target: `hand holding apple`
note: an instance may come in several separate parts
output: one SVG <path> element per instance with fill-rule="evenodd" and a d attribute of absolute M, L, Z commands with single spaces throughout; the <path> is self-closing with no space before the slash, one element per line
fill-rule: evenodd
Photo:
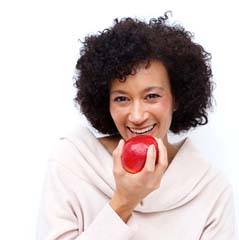
<path fill-rule="evenodd" d="M 122 219 L 126 219 L 126 221 L 138 203 L 143 199 L 150 193 L 160 187 L 161 180 L 164 173 L 168 165 L 167 150 L 162 140 L 163 139 L 154 138 L 158 146 L 158 154 L 159 158 L 156 159 L 157 151 L 150 147 L 146 151 L 146 162 L 143 157 L 143 169 L 141 165 L 137 170 L 142 169 L 137 174 L 132 174 L 126 171 L 122 164 L 124 144 L 125 146 L 128 141 L 124 142 L 123 138 L 119 142 L 118 146 L 114 149 L 113 154 L 113 158 L 114 162 L 113 167 L 113 173 L 114 175 L 116 188 L 110 202 L 111 207 L 120 215 Z M 149 145 L 155 144 L 150 142 Z"/>

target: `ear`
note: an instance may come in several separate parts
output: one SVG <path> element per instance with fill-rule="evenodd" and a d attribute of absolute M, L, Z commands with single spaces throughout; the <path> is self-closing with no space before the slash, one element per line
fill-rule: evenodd
<path fill-rule="evenodd" d="M 173 102 L 173 112 L 175 112 L 178 108 L 178 104 L 175 99 L 174 97 Z"/>

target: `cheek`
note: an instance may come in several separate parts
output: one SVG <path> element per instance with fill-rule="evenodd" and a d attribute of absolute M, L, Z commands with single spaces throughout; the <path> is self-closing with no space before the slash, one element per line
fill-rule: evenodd
<path fill-rule="evenodd" d="M 116 125 L 122 121 L 123 121 L 125 113 L 124 113 L 123 109 L 116 107 L 113 105 L 111 106 L 110 107 L 110 112 L 111 116 L 114 121 Z"/>
<path fill-rule="evenodd" d="M 159 103 L 154 105 L 150 108 L 152 112 L 156 115 L 161 116 L 167 116 L 172 115 L 172 103 L 171 105 L 170 101 L 163 101 Z"/>
<path fill-rule="evenodd" d="M 165 98 L 162 102 L 162 109 L 166 112 L 164 113 L 171 114 L 172 112 L 173 106 L 172 99 L 170 98 Z"/>

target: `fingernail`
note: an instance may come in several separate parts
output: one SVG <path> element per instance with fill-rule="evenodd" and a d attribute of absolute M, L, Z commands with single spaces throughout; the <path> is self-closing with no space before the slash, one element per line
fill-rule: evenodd
<path fill-rule="evenodd" d="M 124 144 L 124 140 L 122 138 L 119 143 L 119 144 L 122 148 L 123 142 Z"/>
<path fill-rule="evenodd" d="M 154 145 L 150 145 L 150 151 L 154 154 L 155 153 L 155 149 Z"/>

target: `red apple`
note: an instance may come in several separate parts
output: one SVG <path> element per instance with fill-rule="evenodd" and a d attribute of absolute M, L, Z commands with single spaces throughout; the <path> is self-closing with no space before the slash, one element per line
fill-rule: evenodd
<path fill-rule="evenodd" d="M 121 158 L 123 168 L 128 172 L 133 174 L 138 172 L 141 171 L 145 164 L 146 159 L 147 155 L 147 151 L 150 145 L 154 144 L 156 151 L 156 164 L 159 154 L 158 145 L 156 140 L 155 139 L 155 138 L 150 135 L 138 135 L 127 140 L 124 145 L 122 155 L 122 160 Z"/>

